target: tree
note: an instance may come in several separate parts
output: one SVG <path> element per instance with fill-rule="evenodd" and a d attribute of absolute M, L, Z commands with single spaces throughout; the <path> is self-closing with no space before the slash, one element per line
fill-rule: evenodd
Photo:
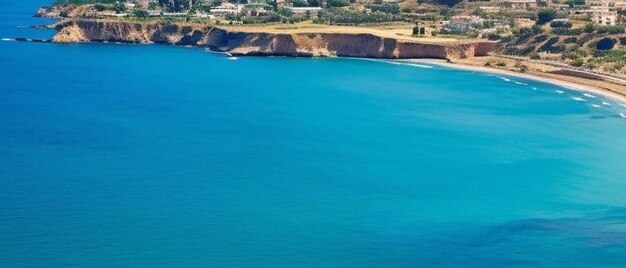
<path fill-rule="evenodd" d="M 349 4 L 349 2 L 345 0 L 329 0 L 328 2 L 328 6 L 331 7 L 339 7 L 348 6 Z"/>
<path fill-rule="evenodd" d="M 141 9 L 135 9 L 133 12 L 136 17 L 140 18 L 144 19 L 142 18 L 147 18 L 149 15 L 148 11 Z"/>
<path fill-rule="evenodd" d="M 96 4 L 95 6 L 94 4 L 94 8 L 98 11 L 100 12 L 105 10 L 108 8 L 104 5 L 100 4 Z"/>
<path fill-rule="evenodd" d="M 304 7 L 308 5 L 307 1 L 303 0 L 293 0 L 291 1 L 293 6 L 296 7 Z"/>
<path fill-rule="evenodd" d="M 454 10 L 453 10 L 449 8 L 442 8 L 439 10 L 439 14 L 443 17 L 444 20 L 448 20 L 450 17 L 454 16 Z"/>
<path fill-rule="evenodd" d="M 593 23 L 587 23 L 584 27 L 584 32 L 586 33 L 590 33 L 596 30 L 596 25 Z"/>
<path fill-rule="evenodd" d="M 539 11 L 538 14 L 537 24 L 543 25 L 553 20 L 557 17 L 557 14 L 555 10 L 549 9 L 546 9 Z"/>
<path fill-rule="evenodd" d="M 436 4 L 443 5 L 447 5 L 445 6 L 451 7 L 461 2 L 461 0 L 436 0 L 434 1 Z"/>
<path fill-rule="evenodd" d="M 583 66 L 584 62 L 582 58 L 577 58 L 575 59 L 569 64 L 575 67 L 579 67 Z"/>
<path fill-rule="evenodd" d="M 119 14 L 125 11 L 126 11 L 126 9 L 125 5 L 121 3 L 118 3 L 114 5 L 113 8 L 116 13 Z"/>
<path fill-rule="evenodd" d="M 557 20 L 553 20 L 555 21 L 550 22 L 550 26 L 553 28 L 570 28 L 572 27 L 572 23 L 568 21 Z"/>

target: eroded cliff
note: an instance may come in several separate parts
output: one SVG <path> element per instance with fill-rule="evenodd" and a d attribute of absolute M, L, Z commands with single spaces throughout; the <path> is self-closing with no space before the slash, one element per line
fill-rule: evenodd
<path fill-rule="evenodd" d="M 320 56 L 336 56 L 382 58 L 424 58 L 457 59 L 486 55 L 494 46 L 494 42 L 479 41 L 451 44 L 431 44 L 399 39 L 383 37 L 366 33 L 359 34 L 347 33 L 276 33 L 231 31 L 217 27 L 194 24 L 170 24 L 153 22 L 147 23 L 101 20 L 71 19 L 57 23 L 56 27 L 59 32 L 53 37 L 53 42 L 62 43 L 95 42 L 153 43 L 204 47 L 215 51 L 228 52 L 235 55 Z"/>

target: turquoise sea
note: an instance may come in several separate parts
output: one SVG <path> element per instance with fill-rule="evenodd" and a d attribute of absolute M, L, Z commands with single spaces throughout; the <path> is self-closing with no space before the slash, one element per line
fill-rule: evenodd
<path fill-rule="evenodd" d="M 353 59 L 240 58 L 235 60 L 199 49 L 150 45 L 81 44 L 65 45 L 0 41 L 0 267 L 499 267 L 503 266 L 588 267 L 626 267 L 626 123 L 624 102 L 532 80 L 431 66 Z M 0 9 L 0 37 L 48 37 L 54 32 L 21 27 L 48 21 L 29 17 L 46 0 L 4 1 Z"/>

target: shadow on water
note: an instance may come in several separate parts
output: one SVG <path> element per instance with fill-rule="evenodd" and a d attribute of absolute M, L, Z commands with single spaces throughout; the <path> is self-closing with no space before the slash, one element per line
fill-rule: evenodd
<path fill-rule="evenodd" d="M 583 213 L 576 216 L 548 219 L 528 219 L 509 222 L 473 232 L 458 236 L 461 243 L 456 244 L 454 251 L 461 254 L 447 253 L 446 263 L 451 262 L 463 263 L 480 260 L 481 255 L 484 259 L 480 263 L 497 265 L 506 264 L 541 266 L 563 265 L 586 266 L 618 266 L 626 264 L 626 208 L 611 208 L 611 209 L 592 211 Z M 446 243 L 449 248 L 451 243 Z"/>

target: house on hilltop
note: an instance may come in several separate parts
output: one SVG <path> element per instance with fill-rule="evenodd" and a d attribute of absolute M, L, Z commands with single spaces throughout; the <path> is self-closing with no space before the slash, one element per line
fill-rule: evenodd
<path fill-rule="evenodd" d="M 504 7 L 508 9 L 517 10 L 526 10 L 533 9 L 537 8 L 537 1 L 535 0 L 500 0 L 501 3 L 503 3 Z"/>

